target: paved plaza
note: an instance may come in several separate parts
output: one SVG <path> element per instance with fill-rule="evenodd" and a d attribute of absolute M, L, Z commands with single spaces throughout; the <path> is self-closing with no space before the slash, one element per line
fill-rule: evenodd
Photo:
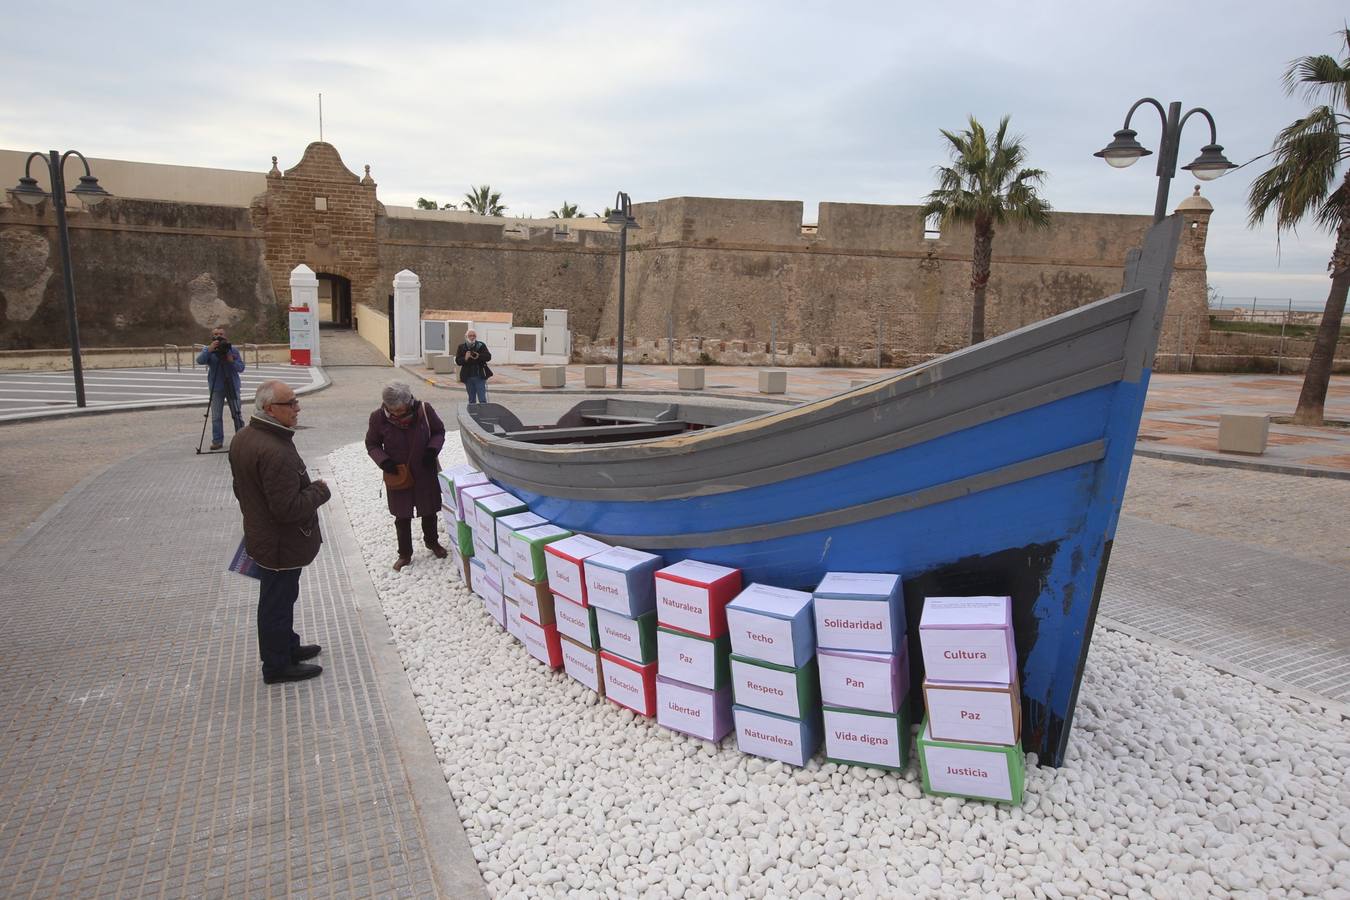
<path fill-rule="evenodd" d="M 205 367 L 180 369 L 171 368 L 86 369 L 83 373 L 87 406 L 91 408 L 111 409 L 206 404 L 209 398 Z M 77 409 L 73 374 L 69 372 L 33 372 L 0 373 L 0 421 L 44 416 L 54 411 L 72 411 Z M 241 376 L 241 396 L 247 399 L 261 382 L 274 379 L 284 381 L 297 390 L 313 389 L 323 385 L 322 370 L 286 365 L 248 366 Z"/>
<path fill-rule="evenodd" d="M 264 686 L 258 672 L 253 621 L 254 582 L 223 571 L 240 533 L 226 459 L 193 455 L 201 417 L 167 409 L 0 425 L 0 486 L 8 497 L 0 571 L 0 836 L 0 883 L 9 897 L 121 896 L 468 897 L 484 893 L 453 802 L 339 498 L 324 509 L 325 548 L 302 581 L 298 615 L 302 637 L 323 644 L 323 677 L 300 685 Z M 1345 550 L 1350 482 L 1137 457 L 1098 622 L 1338 710 L 1350 709 L 1350 560 Z M 330 387 L 304 397 L 298 446 L 314 473 L 327 474 L 326 454 L 360 439 L 390 368 L 329 367 Z M 1189 419 L 1202 437 L 1209 417 L 1258 391 L 1291 410 L 1298 379 L 1158 376 L 1144 430 L 1170 436 L 1154 443 L 1202 453 L 1153 423 Z M 530 370 L 505 367 L 492 391 L 528 421 L 544 421 L 582 398 L 532 389 Z M 852 370 L 790 370 L 790 399 L 833 392 L 870 373 Z M 1350 456 L 1350 431 L 1314 431 L 1317 456 L 1275 461 L 1336 471 Z M 753 369 L 710 368 L 708 390 L 753 399 Z M 461 391 L 426 385 L 420 389 L 452 427 Z M 1350 419 L 1350 379 L 1337 378 L 1327 413 Z M 669 390 L 669 378 L 630 366 L 625 386 Z M 1260 535 L 1236 502 L 1243 494 L 1261 497 Z M 1311 433 L 1276 425 L 1276 434 Z"/>

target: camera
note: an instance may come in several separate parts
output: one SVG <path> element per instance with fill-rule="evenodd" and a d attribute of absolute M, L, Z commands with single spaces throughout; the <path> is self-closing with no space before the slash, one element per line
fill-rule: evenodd
<path fill-rule="evenodd" d="M 216 353 L 222 356 L 226 356 L 231 351 L 231 344 L 223 338 L 217 340 L 216 346 L 212 352 Z"/>

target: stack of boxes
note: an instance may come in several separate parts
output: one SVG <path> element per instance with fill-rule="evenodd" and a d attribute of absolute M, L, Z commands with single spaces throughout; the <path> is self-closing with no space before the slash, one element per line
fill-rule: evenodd
<path fill-rule="evenodd" d="M 512 573 L 510 580 L 520 609 L 523 640 L 529 653 L 551 668 L 560 668 L 563 664 L 561 642 L 555 619 L 555 606 L 548 583 L 544 557 L 545 548 L 549 544 L 572 536 L 571 532 L 550 523 L 544 523 L 506 533 L 504 543 L 499 543 L 499 553 L 505 569 L 508 556 Z"/>
<path fill-rule="evenodd" d="M 656 682 L 658 724 L 705 741 L 719 742 L 732 727 L 732 695 L 728 684 L 730 640 L 728 636 L 726 606 L 742 587 L 740 570 L 685 559 L 663 569 L 655 574 L 658 667 Z"/>
<path fill-rule="evenodd" d="M 482 599 L 489 614 L 512 634 L 517 635 L 510 616 L 512 604 L 506 594 L 499 560 L 495 552 L 495 535 L 491 543 L 485 540 L 481 528 L 477 523 L 477 510 L 476 503 L 478 499 L 502 493 L 502 489 L 487 481 L 479 472 L 477 477 L 471 476 L 456 482 L 457 507 L 465 533 L 464 538 L 469 546 L 469 560 L 472 572 L 471 589 Z"/>
<path fill-rule="evenodd" d="M 555 621 L 559 635 L 564 669 L 567 674 L 592 690 L 604 694 L 604 683 L 602 679 L 595 611 L 588 603 L 584 567 L 585 560 L 608 549 L 607 545 L 582 535 L 573 535 L 544 545 L 544 561 L 547 581 L 553 598 Z"/>
<path fill-rule="evenodd" d="M 734 599 L 726 610 L 731 644 L 731 675 L 738 746 L 741 751 L 802 766 L 814 755 L 820 743 L 820 703 L 815 656 L 816 651 L 812 618 L 812 594 L 754 583 Z"/>
<path fill-rule="evenodd" d="M 663 560 L 657 555 L 622 547 L 611 547 L 584 559 L 587 603 L 594 609 L 605 695 L 612 701 L 646 717 L 654 716 L 656 709 L 655 684 L 655 608 L 654 575 Z"/>
<path fill-rule="evenodd" d="M 470 559 L 473 555 L 471 523 L 465 521 L 463 506 L 460 499 L 460 492 L 465 488 L 489 482 L 486 475 L 469 465 L 461 464 L 442 471 L 438 475 L 442 489 L 442 517 L 446 525 L 450 542 L 456 551 L 466 583 L 472 591 Z"/>
<path fill-rule="evenodd" d="M 910 733 L 905 617 L 901 580 L 898 575 L 867 573 L 828 573 L 813 592 L 827 761 L 902 771 L 908 764 Z"/>
<path fill-rule="evenodd" d="M 1022 798 L 1026 766 L 1020 744 L 1020 696 L 1009 597 L 935 597 L 926 599 L 919 629 L 925 669 L 924 691 L 927 714 L 917 742 L 925 792 L 1019 804 Z"/>

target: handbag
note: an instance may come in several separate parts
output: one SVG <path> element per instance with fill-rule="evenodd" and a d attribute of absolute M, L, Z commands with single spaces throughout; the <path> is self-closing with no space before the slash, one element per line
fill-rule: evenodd
<path fill-rule="evenodd" d="M 391 491 L 398 491 L 410 489 L 414 486 L 414 476 L 409 466 L 405 464 L 397 464 L 394 473 L 385 472 L 383 477 L 386 488 Z"/>
<path fill-rule="evenodd" d="M 384 472 L 383 478 L 386 489 L 390 491 L 408 490 L 414 487 L 415 479 L 410 464 L 397 464 L 394 473 Z M 420 404 L 423 419 L 428 429 L 428 435 L 430 435 L 429 426 L 424 404 Z"/>

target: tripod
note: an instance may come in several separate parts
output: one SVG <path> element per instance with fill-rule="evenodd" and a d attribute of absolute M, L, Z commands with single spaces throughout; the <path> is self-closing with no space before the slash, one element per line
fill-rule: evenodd
<path fill-rule="evenodd" d="M 224 452 L 224 449 L 214 450 L 210 449 L 203 451 L 203 446 L 207 427 L 211 419 L 216 394 L 218 390 L 224 391 L 224 402 L 229 408 L 236 433 L 240 430 L 238 423 L 242 420 L 242 416 L 239 398 L 231 391 L 223 386 L 212 385 L 204 418 L 201 435 L 196 450 L 196 455 Z"/>

